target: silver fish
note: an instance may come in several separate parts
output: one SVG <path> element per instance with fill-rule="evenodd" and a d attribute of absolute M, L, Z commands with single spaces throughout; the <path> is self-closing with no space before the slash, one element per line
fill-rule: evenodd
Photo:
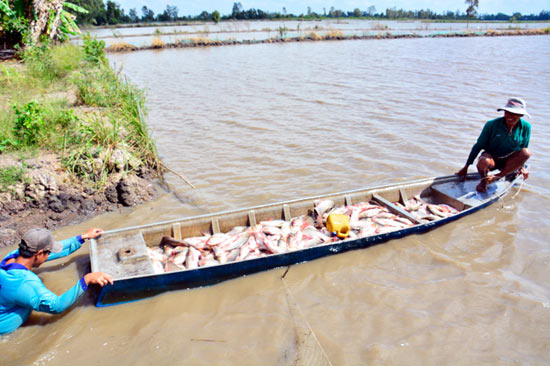
<path fill-rule="evenodd" d="M 218 245 L 220 247 L 226 251 L 230 251 L 236 248 L 239 248 L 245 244 L 250 236 L 250 234 L 246 232 L 245 232 L 238 234 L 239 235 L 229 237 L 226 241 Z"/>
<path fill-rule="evenodd" d="M 198 268 L 199 264 L 199 262 L 200 252 L 196 249 L 193 247 L 189 247 L 189 249 L 186 260 L 185 265 L 187 269 L 193 269 Z"/>
<path fill-rule="evenodd" d="M 187 256 L 189 249 L 188 247 L 180 247 L 178 248 L 182 248 L 181 252 L 177 254 L 172 258 L 170 259 L 172 263 L 181 268 L 181 267 L 185 268 L 184 265 L 185 262 L 187 258 Z"/>
<path fill-rule="evenodd" d="M 449 216 L 449 214 L 443 211 L 439 206 L 431 204 L 428 204 L 427 206 L 429 211 L 435 215 L 442 217 L 440 218 L 445 218 Z"/>
<path fill-rule="evenodd" d="M 205 244 L 211 247 L 216 246 L 220 244 L 229 238 L 229 235 L 224 233 L 217 233 L 212 235 L 206 240 Z"/>
<path fill-rule="evenodd" d="M 315 200 L 314 203 L 314 210 L 317 216 L 318 217 L 322 217 L 327 213 L 334 208 L 334 201 L 327 199 L 325 200 Z"/>

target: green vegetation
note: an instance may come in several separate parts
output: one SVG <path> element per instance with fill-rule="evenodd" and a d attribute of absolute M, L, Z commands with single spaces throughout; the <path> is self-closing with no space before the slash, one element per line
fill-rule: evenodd
<path fill-rule="evenodd" d="M 13 134 L 16 139 L 9 139 L 9 141 L 15 141 L 14 147 L 22 146 L 26 147 L 35 145 L 40 138 L 40 135 L 44 129 L 45 124 L 41 105 L 35 101 L 31 101 L 20 108 L 14 103 L 13 107 L 15 114 L 15 121 L 13 129 Z"/>
<path fill-rule="evenodd" d="M 160 164 L 154 144 L 150 137 L 143 118 L 144 102 L 143 92 L 119 76 L 108 64 L 104 52 L 104 43 L 85 35 L 82 47 L 67 43 L 51 47 L 46 43 L 40 46 L 28 47 L 23 55 L 24 66 L 20 63 L 0 64 L 0 153 L 17 153 L 36 154 L 42 151 L 52 151 L 61 156 L 65 168 L 71 172 L 75 178 L 82 179 L 96 188 L 101 188 L 108 175 L 113 172 L 128 172 L 142 167 L 155 170 L 160 173 Z M 2 174 L 2 184 L 17 181 L 15 171 L 3 169 Z"/>
<path fill-rule="evenodd" d="M 213 13 L 212 11 L 212 19 L 215 23 L 219 23 L 220 19 L 220 14 L 216 9 Z"/>
<path fill-rule="evenodd" d="M 25 170 L 23 167 L 15 166 L 4 167 L 0 168 L 0 191 L 7 191 L 14 186 L 19 183 L 24 182 L 24 176 Z"/>
<path fill-rule="evenodd" d="M 0 40 L 3 40 L 7 44 L 14 45 L 20 42 L 23 38 L 27 39 L 30 33 L 28 29 L 28 20 L 23 15 L 23 10 L 19 7 L 16 9 L 12 9 L 8 0 L 0 0 Z"/>
<path fill-rule="evenodd" d="M 75 35 L 79 33 L 79 29 L 75 22 L 76 14 L 86 14 L 88 10 L 78 5 L 62 0 L 0 0 L 0 40 L 3 44 L 12 47 L 16 45 L 31 45 L 38 44 L 41 37 L 63 41 L 68 40 L 70 35 Z"/>
<path fill-rule="evenodd" d="M 106 64 L 107 62 L 104 50 L 105 48 L 105 42 L 101 40 L 101 41 L 92 38 L 88 32 L 83 38 L 83 43 L 84 59 L 94 64 Z"/>

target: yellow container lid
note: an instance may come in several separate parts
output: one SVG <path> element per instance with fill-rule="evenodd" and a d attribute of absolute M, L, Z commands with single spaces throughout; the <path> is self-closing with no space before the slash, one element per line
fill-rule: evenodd
<path fill-rule="evenodd" d="M 340 238 L 346 238 L 349 234 L 350 228 L 349 219 L 348 215 L 331 213 L 328 216 L 326 224 L 327 229 L 334 235 L 338 236 Z"/>

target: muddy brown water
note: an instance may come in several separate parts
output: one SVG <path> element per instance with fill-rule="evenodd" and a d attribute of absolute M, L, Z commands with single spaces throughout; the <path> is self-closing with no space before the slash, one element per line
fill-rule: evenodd
<path fill-rule="evenodd" d="M 106 230 L 199 214 L 431 176 L 451 174 L 462 166 L 485 121 L 500 115 L 496 110 L 512 94 L 524 97 L 532 117 L 531 177 L 517 196 L 512 195 L 486 209 L 425 234 L 415 235 L 366 249 L 344 253 L 291 267 L 283 282 L 284 269 L 276 269 L 205 288 L 170 292 L 139 302 L 99 309 L 88 294 L 62 316 L 33 314 L 29 324 L 0 340 L 0 365 L 66 365 L 165 364 L 198 365 L 362 365 L 366 364 L 547 365 L 550 361 L 550 229 L 548 223 L 550 199 L 550 124 L 550 36 L 523 37 L 379 40 L 281 44 L 153 51 L 111 55 L 110 60 L 133 82 L 148 90 L 149 123 L 165 164 L 184 174 L 198 188 L 194 191 L 176 176 L 167 176 L 171 191 L 162 193 L 157 201 L 126 211 L 107 214 L 54 233 L 60 239 L 80 233 L 90 226 L 101 226 Z M 70 258 L 40 267 L 38 273 L 49 288 L 60 294 L 76 282 L 88 265 L 87 244 Z"/>

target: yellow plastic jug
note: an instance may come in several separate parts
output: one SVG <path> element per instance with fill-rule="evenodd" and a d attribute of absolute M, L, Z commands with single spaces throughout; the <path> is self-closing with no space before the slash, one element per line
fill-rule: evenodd
<path fill-rule="evenodd" d="M 349 219 L 348 215 L 331 213 L 329 214 L 326 222 L 326 226 L 329 231 L 334 235 L 338 236 L 340 238 L 346 238 L 349 234 L 350 228 Z"/>

